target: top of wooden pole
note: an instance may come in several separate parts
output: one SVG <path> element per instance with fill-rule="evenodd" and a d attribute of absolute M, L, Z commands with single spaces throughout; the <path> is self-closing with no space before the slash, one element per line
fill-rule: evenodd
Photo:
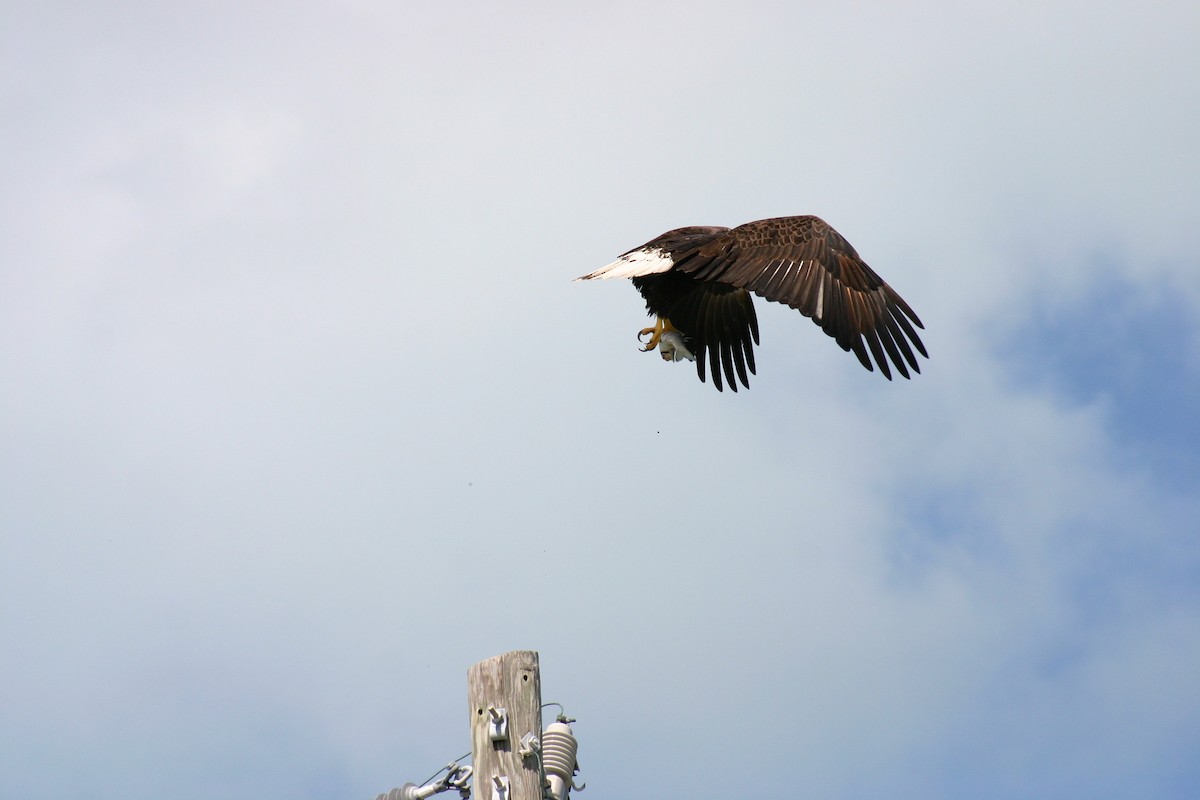
<path fill-rule="evenodd" d="M 472 738 L 474 800 L 542 800 L 543 782 L 540 761 L 536 754 L 521 756 L 521 740 L 529 732 L 540 741 L 542 728 L 539 661 L 536 651 L 513 651 L 481 661 L 468 670 L 468 693 Z M 504 737 L 496 740 L 503 728 Z"/>

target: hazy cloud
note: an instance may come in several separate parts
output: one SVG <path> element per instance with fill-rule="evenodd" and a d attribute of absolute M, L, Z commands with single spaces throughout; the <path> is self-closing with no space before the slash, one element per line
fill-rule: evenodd
<path fill-rule="evenodd" d="M 616 4 L 585 9 L 539 2 L 476 8 L 361 2 L 346 5 L 35 5 L 13 10 L 0 36 L 0 168 L 0 692 L 0 796 L 365 797 L 426 775 L 468 748 L 464 677 L 471 663 L 513 648 L 541 651 L 544 695 L 577 716 L 584 777 L 597 797 L 682 795 L 1191 797 L 1198 782 L 1200 642 L 1196 407 L 1200 392 L 1196 50 L 1200 16 L 1176 4 L 958 6 Z M 644 306 L 632 287 L 569 282 L 668 228 L 815 212 L 832 222 L 923 316 L 931 358 L 911 383 L 870 375 L 794 312 L 759 303 L 764 338 L 752 391 L 722 394 L 635 348 Z"/>

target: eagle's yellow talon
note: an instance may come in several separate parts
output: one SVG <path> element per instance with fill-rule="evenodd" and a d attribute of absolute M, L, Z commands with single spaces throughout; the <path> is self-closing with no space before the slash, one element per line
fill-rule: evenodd
<path fill-rule="evenodd" d="M 638 339 L 641 343 L 647 336 L 651 337 L 645 342 L 645 347 L 640 348 L 644 353 L 653 350 L 657 347 L 664 332 L 669 324 L 663 318 L 658 317 L 655 326 L 642 329 L 638 334 Z"/>

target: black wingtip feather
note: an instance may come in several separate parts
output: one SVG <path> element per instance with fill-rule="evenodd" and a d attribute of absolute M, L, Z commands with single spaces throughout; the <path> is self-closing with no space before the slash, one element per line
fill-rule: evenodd
<path fill-rule="evenodd" d="M 891 380 L 891 372 L 877 333 L 875 330 L 869 330 L 864 333 L 865 338 L 877 365 L 884 376 Z"/>

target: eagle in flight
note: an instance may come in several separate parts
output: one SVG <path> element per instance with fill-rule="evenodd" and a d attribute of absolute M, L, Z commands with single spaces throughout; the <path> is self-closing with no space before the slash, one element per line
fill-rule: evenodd
<path fill-rule="evenodd" d="M 645 352 L 657 348 L 665 361 L 694 360 L 700 381 L 706 381 L 706 355 L 716 389 L 723 390 L 722 374 L 735 393 L 739 382 L 749 389 L 748 374 L 755 374 L 753 346 L 759 343 L 759 330 L 751 292 L 765 299 L 786 304 L 812 320 L 845 351 L 853 351 L 864 368 L 873 372 L 872 356 L 881 373 L 891 381 L 891 366 L 905 378 L 920 370 L 914 351 L 929 357 L 914 327 L 925 327 L 907 303 L 861 259 L 852 246 L 834 228 L 816 216 L 792 216 L 754 221 L 734 228 L 699 226 L 674 229 L 620 256 L 616 261 L 575 280 L 631 278 L 657 323 L 637 334 Z"/>

